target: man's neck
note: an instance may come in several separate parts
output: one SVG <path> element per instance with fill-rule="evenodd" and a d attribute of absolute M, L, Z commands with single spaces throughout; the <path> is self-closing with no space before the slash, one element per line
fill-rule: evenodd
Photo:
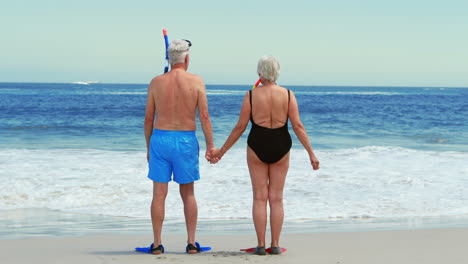
<path fill-rule="evenodd" d="M 171 65 L 171 70 L 181 70 L 186 71 L 186 67 L 184 63 L 177 63 L 179 64 Z"/>

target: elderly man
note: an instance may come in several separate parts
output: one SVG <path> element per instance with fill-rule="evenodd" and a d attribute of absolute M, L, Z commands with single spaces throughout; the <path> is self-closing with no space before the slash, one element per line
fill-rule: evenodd
<path fill-rule="evenodd" d="M 180 194 L 184 204 L 184 212 L 188 237 L 186 251 L 192 254 L 200 251 L 195 242 L 195 236 L 198 212 L 194 191 L 194 181 L 199 180 L 199 145 L 195 134 L 196 126 L 196 113 L 198 108 L 199 117 L 206 142 L 206 157 L 209 161 L 209 155 L 214 148 L 211 122 L 209 117 L 206 88 L 201 77 L 187 72 L 189 64 L 189 50 L 191 46 L 190 40 L 173 40 L 169 46 L 169 62 L 172 68 L 168 73 L 154 78 L 149 84 L 144 128 L 147 146 L 147 157 L 149 165 L 149 172 L 148 176 L 153 182 L 153 198 L 151 206 L 151 213 L 154 237 L 154 241 L 150 251 L 154 254 L 160 254 L 164 252 L 161 239 L 162 226 L 165 214 L 165 201 L 168 190 L 168 182 L 173 180 L 179 184 Z"/>

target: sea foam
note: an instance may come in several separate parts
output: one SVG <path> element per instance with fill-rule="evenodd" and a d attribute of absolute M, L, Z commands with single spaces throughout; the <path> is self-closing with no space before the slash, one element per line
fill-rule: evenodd
<path fill-rule="evenodd" d="M 382 147 L 371 146 L 355 149 L 324 150 L 315 152 L 321 162 L 321 169 L 313 172 L 306 151 L 292 148 L 290 166 L 284 193 L 285 216 L 287 220 L 402 217 L 421 216 L 451 216 L 468 214 L 468 152 L 443 152 L 415 150 L 396 147 Z M 1 149 L 0 154 L 0 209 L 43 208 L 68 212 L 144 218 L 149 218 L 149 209 L 152 193 L 152 183 L 147 177 L 146 153 L 133 151 L 109 151 L 89 149 L 42 149 L 36 150 L 14 149 Z M 243 219 L 251 217 L 252 190 L 246 160 L 246 149 L 234 148 L 228 152 L 218 164 L 212 165 L 204 160 L 204 153 L 200 152 L 201 180 L 196 183 L 196 195 L 199 205 L 199 218 L 204 219 Z M 166 217 L 173 219 L 183 219 L 183 211 L 177 184 L 170 182 L 166 205 Z"/>

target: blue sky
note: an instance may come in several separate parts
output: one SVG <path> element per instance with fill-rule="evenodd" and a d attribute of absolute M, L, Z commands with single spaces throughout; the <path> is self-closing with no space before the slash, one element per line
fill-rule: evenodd
<path fill-rule="evenodd" d="M 78 1 L 54 0 L 17 0 L 0 3 L 0 82 L 67 82 L 93 80 L 110 83 L 148 83 L 154 76 L 162 73 L 164 62 L 164 45 L 161 30 L 167 27 L 170 39 L 185 38 L 192 40 L 191 64 L 189 70 L 202 76 L 208 84 L 250 84 L 256 81 L 256 63 L 262 55 L 273 55 L 279 59 L 282 68 L 279 83 L 283 85 L 325 85 L 468 86 L 468 1 L 457 0 L 437 1 L 426 0 L 360 1 L 333 0 L 323 1 L 262 1 L 247 0 L 227 1 L 158 1 L 82 0 Z"/>

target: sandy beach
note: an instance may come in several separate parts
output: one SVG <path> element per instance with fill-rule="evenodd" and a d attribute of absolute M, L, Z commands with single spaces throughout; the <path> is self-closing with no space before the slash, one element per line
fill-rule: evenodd
<path fill-rule="evenodd" d="M 468 229 L 433 229 L 427 230 L 323 233 L 299 234 L 287 234 L 282 236 L 282 245 L 288 248 L 287 252 L 279 256 L 258 256 L 238 251 L 240 248 L 255 246 L 255 239 L 254 235 L 199 236 L 198 239 L 202 246 L 212 246 L 214 250 L 194 255 L 184 254 L 185 236 L 179 235 L 168 235 L 164 237 L 166 253 L 162 255 L 157 256 L 136 252 L 132 249 L 137 246 L 147 246 L 151 241 L 151 236 L 133 235 L 114 235 L 69 237 L 35 238 L 15 240 L 0 240 L 1 253 L 0 258 L 0 263 L 6 264 L 39 263 L 85 263 L 89 264 L 100 263 L 248 263 L 331 263 L 335 264 L 354 263 L 364 264 L 369 263 L 400 263 L 417 263 L 432 264 L 447 263 L 454 264 L 467 262 L 466 250 L 468 246 Z"/>

